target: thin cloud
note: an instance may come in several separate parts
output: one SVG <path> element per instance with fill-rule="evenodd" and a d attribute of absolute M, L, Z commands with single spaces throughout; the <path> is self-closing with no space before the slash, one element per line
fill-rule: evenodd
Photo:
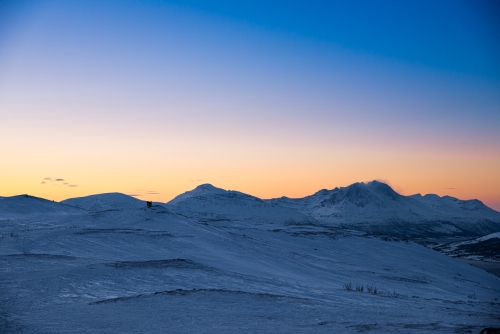
<path fill-rule="evenodd" d="M 134 191 L 135 192 L 126 194 L 133 197 L 147 196 L 151 196 L 160 195 L 161 193 L 155 190 L 144 191 L 139 189 L 134 189 Z"/>
<path fill-rule="evenodd" d="M 72 187 L 77 187 L 77 185 L 69 183 L 70 182 L 65 182 L 66 180 L 62 178 L 56 178 L 46 177 L 42 179 L 41 184 L 46 184 L 50 183 L 53 185 L 51 186 L 59 187 L 63 186 Z"/>
<path fill-rule="evenodd" d="M 446 188 L 444 189 L 453 190 L 458 188 L 448 187 L 450 188 Z"/>
<path fill-rule="evenodd" d="M 146 194 L 155 195 L 161 194 L 159 192 L 155 191 L 147 191 Z"/>

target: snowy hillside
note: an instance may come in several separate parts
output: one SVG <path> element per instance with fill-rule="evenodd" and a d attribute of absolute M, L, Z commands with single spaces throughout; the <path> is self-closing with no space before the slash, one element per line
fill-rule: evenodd
<path fill-rule="evenodd" d="M 272 204 L 293 209 L 305 214 L 314 217 L 318 222 L 335 226 L 347 226 L 355 229 L 382 234 L 395 235 L 403 237 L 423 237 L 453 235 L 482 235 L 493 232 L 500 231 L 500 213 L 487 207 L 479 201 L 461 201 L 448 196 L 442 197 L 431 195 L 422 196 L 418 195 L 408 196 L 399 195 L 389 185 L 376 181 L 366 183 L 356 183 L 349 186 L 330 190 L 322 190 L 310 196 L 294 199 L 284 197 L 268 200 Z"/>
<path fill-rule="evenodd" d="M 0 223 L 0 333 L 132 332 L 190 332 L 357 333 L 361 331 L 376 331 L 384 333 L 447 333 L 476 332 L 487 326 L 500 327 L 500 279 L 478 268 L 415 243 L 400 241 L 379 234 L 415 237 L 473 233 L 498 226 L 498 213 L 475 201 L 460 201 L 449 197 L 425 196 L 400 196 L 387 185 L 374 181 L 323 191 L 301 199 L 284 198 L 265 200 L 236 191 L 228 191 L 206 184 L 178 196 L 167 204 L 146 209 L 144 201 L 119 193 L 103 194 L 71 199 L 58 203 L 29 196 L 0 198 L 0 217 L 9 217 Z M 439 250 L 449 255 L 472 259 L 498 260 L 499 232 L 481 238 L 442 245 Z"/>
<path fill-rule="evenodd" d="M 449 243 L 435 247 L 435 249 L 448 255 L 455 257 L 472 260 L 476 260 L 500 263 L 500 233 L 494 233 L 485 236 L 469 240 Z"/>
<path fill-rule="evenodd" d="M 207 224 L 197 218 L 181 216 L 154 208 L 144 210 L 110 211 L 43 218 L 4 221 L 0 226 L 0 333 L 83 333 L 165 332 L 174 333 L 356 333 L 367 331 L 386 333 L 478 333 L 484 326 L 500 327 L 500 279 L 482 270 L 414 243 L 387 241 L 358 232 L 325 226 L 277 223 L 269 224 L 239 220 L 221 221 Z M 232 199 L 236 208 L 249 208 L 259 214 L 271 204 L 238 193 L 207 189 L 216 195 L 186 196 L 176 206 L 202 204 L 205 197 L 206 208 L 220 211 L 225 200 Z M 222 214 L 236 215 L 238 210 L 228 206 Z"/>
<path fill-rule="evenodd" d="M 257 224 L 264 223 L 285 224 L 316 224 L 316 219 L 289 208 L 280 206 L 270 202 L 236 191 L 227 191 L 213 186 L 209 184 L 203 184 L 192 190 L 178 196 L 171 201 L 167 203 L 167 207 L 174 212 L 186 217 L 197 218 L 198 220 L 215 222 L 232 220 L 237 221 L 251 221 Z"/>
<path fill-rule="evenodd" d="M 126 210 L 142 208 L 146 207 L 146 202 L 121 193 L 105 193 L 103 194 L 99 194 L 76 198 L 67 199 L 61 202 L 61 203 L 84 209 L 90 212 L 96 212 L 110 210 Z"/>
<path fill-rule="evenodd" d="M 56 202 L 28 195 L 17 195 L 19 196 L 5 197 L 0 197 L 0 219 L 19 218 L 24 216 L 45 215 L 57 215 L 78 214 L 83 213 L 81 209 L 76 208 Z"/>

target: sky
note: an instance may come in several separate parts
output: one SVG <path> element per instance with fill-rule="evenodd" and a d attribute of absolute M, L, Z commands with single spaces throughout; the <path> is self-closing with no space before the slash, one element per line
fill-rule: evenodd
<path fill-rule="evenodd" d="M 27 194 L 55 200 L 107 192 L 122 192 L 146 200 L 165 202 L 204 183 L 265 198 L 306 196 L 318 191 L 376 179 L 386 182 L 403 195 L 432 193 L 467 199 L 477 198 L 500 211 L 500 4 L 496 1 L 292 1 L 19 1 L 0 1 L 0 196 Z"/>

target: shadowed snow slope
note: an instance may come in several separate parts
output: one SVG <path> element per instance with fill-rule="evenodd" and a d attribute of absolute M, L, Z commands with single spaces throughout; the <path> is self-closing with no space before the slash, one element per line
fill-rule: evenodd
<path fill-rule="evenodd" d="M 313 217 L 319 222 L 328 224 L 348 226 L 352 228 L 373 232 L 406 237 L 450 235 L 482 235 L 500 230 L 500 213 L 489 208 L 478 200 L 462 201 L 447 196 L 441 197 L 434 195 L 419 196 L 421 195 L 405 196 L 399 195 L 389 185 L 376 181 L 366 183 L 356 183 L 349 186 L 330 190 L 322 190 L 310 196 L 294 199 L 284 197 L 268 201 L 279 206 L 288 207 Z"/>
<path fill-rule="evenodd" d="M 469 240 L 448 243 L 434 248 L 450 256 L 471 260 L 475 260 L 492 262 L 496 262 L 500 263 L 500 233 L 494 233 L 481 237 Z"/>
<path fill-rule="evenodd" d="M 482 270 L 415 243 L 385 240 L 354 231 L 326 226 L 284 224 L 280 226 L 237 220 L 207 224 L 194 217 L 183 217 L 155 208 L 148 210 L 110 211 L 3 221 L 0 227 L 0 333 L 9 333 L 268 333 L 357 333 L 368 330 L 379 333 L 478 333 L 483 327 L 500 327 L 500 279 Z M 192 196 L 177 204 L 206 204 L 207 209 L 233 213 L 231 206 L 256 213 L 273 208 L 268 204 L 250 196 L 217 190 L 215 195 Z"/>
<path fill-rule="evenodd" d="M 213 186 L 209 184 L 203 184 L 192 190 L 178 196 L 171 201 L 167 203 L 167 207 L 174 212 L 187 217 L 195 217 L 204 221 L 225 221 L 229 220 L 252 221 L 255 223 L 300 224 L 315 224 L 315 219 L 307 215 L 300 213 L 293 209 L 285 207 L 236 191 L 227 191 Z"/>
<path fill-rule="evenodd" d="M 78 214 L 83 212 L 83 210 L 59 203 L 28 195 L 17 195 L 19 196 L 5 197 L 0 197 L 0 218 L 4 219 L 9 218 L 13 218 L 28 215 L 44 215 L 48 214 L 52 215 L 57 214 Z"/>
<path fill-rule="evenodd" d="M 146 207 L 146 202 L 121 193 L 103 193 L 105 194 L 100 194 L 68 199 L 61 201 L 61 203 L 85 209 L 86 210 L 92 212 L 111 210 L 128 210 Z"/>

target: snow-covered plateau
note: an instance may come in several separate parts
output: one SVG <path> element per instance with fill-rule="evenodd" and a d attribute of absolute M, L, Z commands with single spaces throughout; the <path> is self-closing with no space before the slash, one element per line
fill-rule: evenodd
<path fill-rule="evenodd" d="M 0 332 L 5 333 L 298 333 L 479 333 L 484 327 L 500 327 L 500 278 L 469 264 L 413 242 L 413 238 L 444 236 L 466 236 L 470 239 L 500 231 L 500 214 L 477 201 L 466 201 L 431 195 L 402 197 L 385 184 L 373 181 L 320 192 L 301 199 L 284 198 L 265 200 L 238 192 L 202 185 L 165 204 L 156 203 L 148 209 L 144 202 L 122 194 L 105 194 L 54 202 L 28 196 L 0 197 Z"/>

